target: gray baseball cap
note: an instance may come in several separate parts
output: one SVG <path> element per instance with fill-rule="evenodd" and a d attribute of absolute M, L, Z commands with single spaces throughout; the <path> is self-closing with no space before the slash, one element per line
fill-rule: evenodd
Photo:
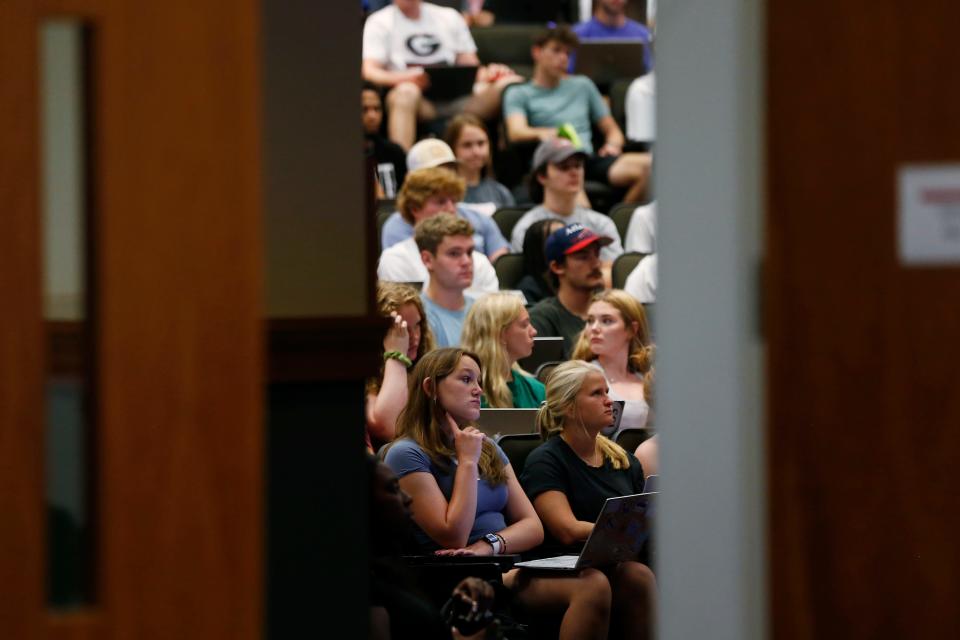
<path fill-rule="evenodd" d="M 549 163 L 558 164 L 575 155 L 579 155 L 586 158 L 587 154 L 582 148 L 575 146 L 569 139 L 557 137 L 541 142 L 534 152 L 532 163 L 532 169 L 535 171 Z"/>

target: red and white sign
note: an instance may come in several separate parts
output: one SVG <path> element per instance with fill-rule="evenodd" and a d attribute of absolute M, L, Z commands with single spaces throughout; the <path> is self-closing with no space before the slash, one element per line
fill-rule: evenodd
<path fill-rule="evenodd" d="M 898 177 L 899 187 L 899 254 L 901 262 L 906 265 L 960 265 L 960 164 L 944 164 L 940 165 L 905 165 L 900 168 Z"/>

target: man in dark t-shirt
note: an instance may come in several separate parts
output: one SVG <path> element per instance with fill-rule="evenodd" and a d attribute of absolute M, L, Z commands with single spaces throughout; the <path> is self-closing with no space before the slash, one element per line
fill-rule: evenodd
<path fill-rule="evenodd" d="M 611 243 L 611 238 L 598 235 L 578 222 L 557 230 L 547 238 L 545 254 L 549 267 L 548 275 L 558 295 L 546 298 L 530 309 L 531 322 L 540 336 L 560 336 L 564 338 L 564 358 L 569 358 L 577 339 L 585 324 L 585 320 L 593 293 L 604 286 L 600 257 L 600 248 Z"/>
<path fill-rule="evenodd" d="M 380 95 L 376 87 L 366 83 L 361 91 L 362 111 L 362 121 L 364 130 L 366 155 L 375 157 L 376 175 L 380 189 L 379 197 L 391 199 L 396 197 L 406 173 L 406 155 L 402 148 L 380 134 L 383 117 L 383 109 Z"/>

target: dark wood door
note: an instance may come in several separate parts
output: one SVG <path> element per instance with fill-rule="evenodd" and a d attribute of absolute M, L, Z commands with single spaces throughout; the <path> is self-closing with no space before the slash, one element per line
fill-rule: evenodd
<path fill-rule="evenodd" d="M 891 0 L 863 3 L 769 1 L 767 15 L 768 160 L 767 321 L 769 344 L 769 450 L 773 635 L 777 638 L 942 638 L 960 636 L 960 556 L 957 551 L 960 499 L 954 479 L 960 438 L 960 267 L 918 268 L 902 265 L 897 258 L 897 170 L 904 163 L 957 162 L 960 157 L 960 87 L 956 71 L 960 64 L 955 28 L 960 22 L 960 4 L 936 1 L 905 4 Z"/>

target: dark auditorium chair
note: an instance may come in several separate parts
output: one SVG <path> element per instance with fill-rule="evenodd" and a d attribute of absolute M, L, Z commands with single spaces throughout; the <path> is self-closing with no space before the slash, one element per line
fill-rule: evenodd
<path fill-rule="evenodd" d="M 614 81 L 611 85 L 609 94 L 611 115 L 625 134 L 626 131 L 626 111 L 625 107 L 627 90 L 634 79 L 621 78 Z"/>
<path fill-rule="evenodd" d="M 509 241 L 511 237 L 512 230 L 521 217 L 529 210 L 524 207 L 502 207 L 494 212 L 493 219 L 503 235 Z"/>
<path fill-rule="evenodd" d="M 537 367 L 535 374 L 535 377 L 541 382 L 545 384 L 548 377 L 555 367 L 562 363 L 558 361 L 551 361 L 549 362 L 545 362 Z"/>
<path fill-rule="evenodd" d="M 523 77 L 528 78 L 532 77 L 533 63 L 531 55 L 531 45 L 533 37 L 543 27 L 535 24 L 497 24 L 487 27 L 475 27 L 470 30 L 477 47 L 477 55 L 484 64 L 495 63 L 505 64 Z"/>
<path fill-rule="evenodd" d="M 645 428 L 630 428 L 621 430 L 616 436 L 616 443 L 632 454 L 640 444 L 654 435 L 655 431 Z"/>
<path fill-rule="evenodd" d="M 524 254 L 508 253 L 500 256 L 495 262 L 494 265 L 499 284 L 501 290 L 509 290 L 516 289 L 517 282 L 523 277 L 524 259 Z"/>
<path fill-rule="evenodd" d="M 525 462 L 530 453 L 543 442 L 539 433 L 534 433 L 530 434 L 508 434 L 501 436 L 497 442 L 508 458 L 516 476 L 519 477 L 522 472 Z"/>
<path fill-rule="evenodd" d="M 648 254 L 637 252 L 628 252 L 622 254 L 615 259 L 612 268 L 612 284 L 614 289 L 622 289 L 628 276 L 636 267 L 640 260 Z"/>
<path fill-rule="evenodd" d="M 626 237 L 632 215 L 638 205 L 636 202 L 630 203 L 620 203 L 616 205 L 611 209 L 609 214 L 615 225 L 620 236 L 621 243 L 625 244 Z"/>
<path fill-rule="evenodd" d="M 377 239 L 377 244 L 381 251 L 383 250 L 382 241 L 382 229 L 387 219 L 392 212 L 378 212 L 377 215 L 376 227 Z"/>

